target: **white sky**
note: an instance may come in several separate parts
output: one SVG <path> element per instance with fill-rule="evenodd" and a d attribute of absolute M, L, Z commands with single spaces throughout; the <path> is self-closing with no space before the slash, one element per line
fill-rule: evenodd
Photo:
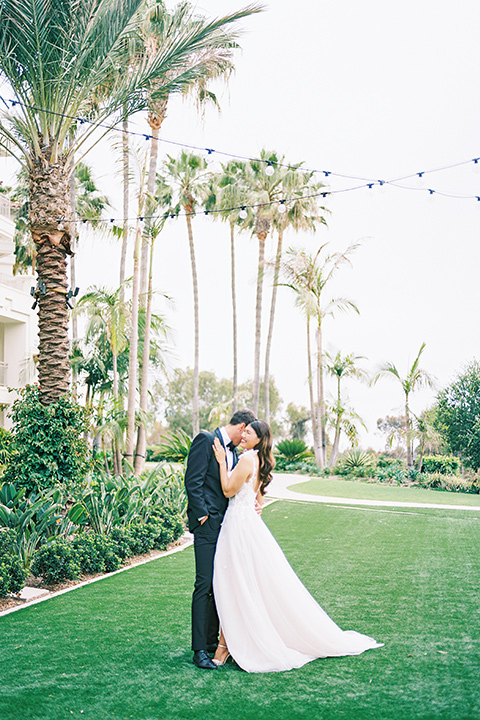
<path fill-rule="evenodd" d="M 401 4 L 379 0 L 295 0 L 272 0 L 265 12 L 244 21 L 237 70 L 221 100 L 222 115 L 210 110 L 201 122 L 191 104 L 175 99 L 162 129 L 162 138 L 254 157 L 263 147 L 280 152 L 292 163 L 303 160 L 307 167 L 376 179 L 387 179 L 446 166 L 480 156 L 480 95 L 478 91 L 480 5 L 474 0 L 405 0 Z M 361 239 L 351 267 L 339 271 L 333 293 L 348 296 L 358 305 L 361 313 L 326 321 L 324 331 L 325 349 L 366 356 L 364 367 L 372 371 L 383 361 L 394 361 L 403 374 L 425 340 L 423 365 L 444 387 L 478 352 L 480 201 L 429 196 L 428 191 L 387 188 L 342 193 L 325 201 L 332 212 L 327 225 L 314 235 L 290 236 L 286 242 L 314 250 L 327 241 L 333 252 Z M 202 217 L 194 221 L 200 288 L 200 367 L 226 377 L 232 374 L 228 241 L 228 227 Z M 181 217 L 168 225 L 157 242 L 155 286 L 176 299 L 176 311 L 166 310 L 176 333 L 172 366 L 193 366 L 193 319 L 191 278 L 185 222 Z M 280 289 L 271 369 L 285 402 L 308 405 L 304 321 L 294 306 L 291 291 Z M 254 314 L 257 243 L 243 235 L 238 239 L 240 380 L 253 375 Z M 383 447 L 383 441 L 376 432 L 376 418 L 401 413 L 402 389 L 386 379 L 371 389 L 349 380 L 344 387 L 352 405 L 367 423 L 368 433 L 362 436 L 362 446 Z M 79 253 L 78 283 L 83 291 L 91 284 L 115 285 L 117 274 L 117 247 L 86 239 Z M 480 177 L 471 165 L 425 177 L 425 187 L 461 195 L 480 195 Z M 89 156 L 107 193 L 120 193 L 120 175 L 114 178 L 107 151 Z M 242 0 L 201 0 L 197 10 L 210 17 L 239 9 Z M 412 398 L 416 413 L 431 403 L 435 393 L 424 391 Z M 357 184 L 334 179 L 329 183 L 332 190 Z M 265 296 L 265 335 L 271 290 L 267 282 Z M 147 124 L 137 117 L 133 128 L 148 133 Z M 176 154 L 176 148 L 164 146 L 164 152 Z M 158 301 L 158 311 L 166 312 L 165 305 Z"/>

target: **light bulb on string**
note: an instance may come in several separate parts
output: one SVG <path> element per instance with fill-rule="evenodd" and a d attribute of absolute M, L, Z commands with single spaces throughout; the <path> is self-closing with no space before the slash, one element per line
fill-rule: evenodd
<path fill-rule="evenodd" d="M 208 166 L 214 163 L 215 161 L 214 152 L 216 152 L 212 149 L 207 148 L 206 151 L 205 160 Z"/>
<path fill-rule="evenodd" d="M 473 161 L 473 172 L 477 174 L 480 173 L 480 158 L 474 158 Z"/>
<path fill-rule="evenodd" d="M 428 191 L 429 195 L 428 196 L 429 201 L 433 201 L 434 199 L 435 190 L 429 188 Z"/>
<path fill-rule="evenodd" d="M 381 193 L 384 194 L 386 190 L 386 182 L 382 180 L 379 180 L 378 183 L 380 190 Z"/>
<path fill-rule="evenodd" d="M 417 186 L 421 188 L 423 188 L 425 187 L 424 176 L 424 172 L 421 172 L 417 173 Z"/>
<path fill-rule="evenodd" d="M 241 220 L 245 220 L 246 219 L 248 214 L 246 208 L 244 207 L 243 206 L 239 213 L 239 217 Z"/>
<path fill-rule="evenodd" d="M 265 170 L 266 175 L 270 177 L 271 176 L 274 174 L 275 170 L 272 164 L 269 162 L 266 167 Z"/>
<path fill-rule="evenodd" d="M 281 200 L 279 205 L 278 208 L 278 213 L 281 214 L 285 214 L 286 210 L 285 200 Z"/>

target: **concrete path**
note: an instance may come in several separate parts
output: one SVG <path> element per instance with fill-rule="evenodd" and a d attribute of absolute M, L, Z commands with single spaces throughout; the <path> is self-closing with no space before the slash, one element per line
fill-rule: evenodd
<path fill-rule="evenodd" d="M 476 512 L 480 512 L 480 506 L 442 504 L 394 501 L 382 500 L 370 500 L 307 494 L 293 491 L 288 489 L 289 486 L 306 482 L 309 478 L 305 476 L 300 476 L 281 474 L 276 474 L 273 479 L 268 488 L 267 494 L 269 498 L 281 499 L 308 502 L 324 503 L 353 506 L 383 507 L 412 508 L 422 508 L 456 510 L 468 510 Z"/>

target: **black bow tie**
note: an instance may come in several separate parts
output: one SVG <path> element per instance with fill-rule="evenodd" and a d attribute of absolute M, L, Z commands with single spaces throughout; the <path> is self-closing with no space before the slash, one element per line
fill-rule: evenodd
<path fill-rule="evenodd" d="M 235 453 L 236 447 L 232 440 L 227 445 L 226 447 L 231 450 L 232 453 Z"/>

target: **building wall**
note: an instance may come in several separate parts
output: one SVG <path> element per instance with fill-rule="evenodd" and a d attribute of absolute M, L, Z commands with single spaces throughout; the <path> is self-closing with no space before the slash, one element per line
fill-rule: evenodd
<path fill-rule="evenodd" d="M 0 197 L 0 370 L 0 424 L 7 428 L 12 425 L 8 413 L 9 407 L 17 396 L 15 390 L 35 380 L 35 365 L 37 326 L 36 314 L 31 308 L 33 301 L 29 291 L 34 282 L 33 276 L 13 276 L 12 269 L 14 258 L 14 225 L 10 217 L 9 206 L 5 199 Z"/>

